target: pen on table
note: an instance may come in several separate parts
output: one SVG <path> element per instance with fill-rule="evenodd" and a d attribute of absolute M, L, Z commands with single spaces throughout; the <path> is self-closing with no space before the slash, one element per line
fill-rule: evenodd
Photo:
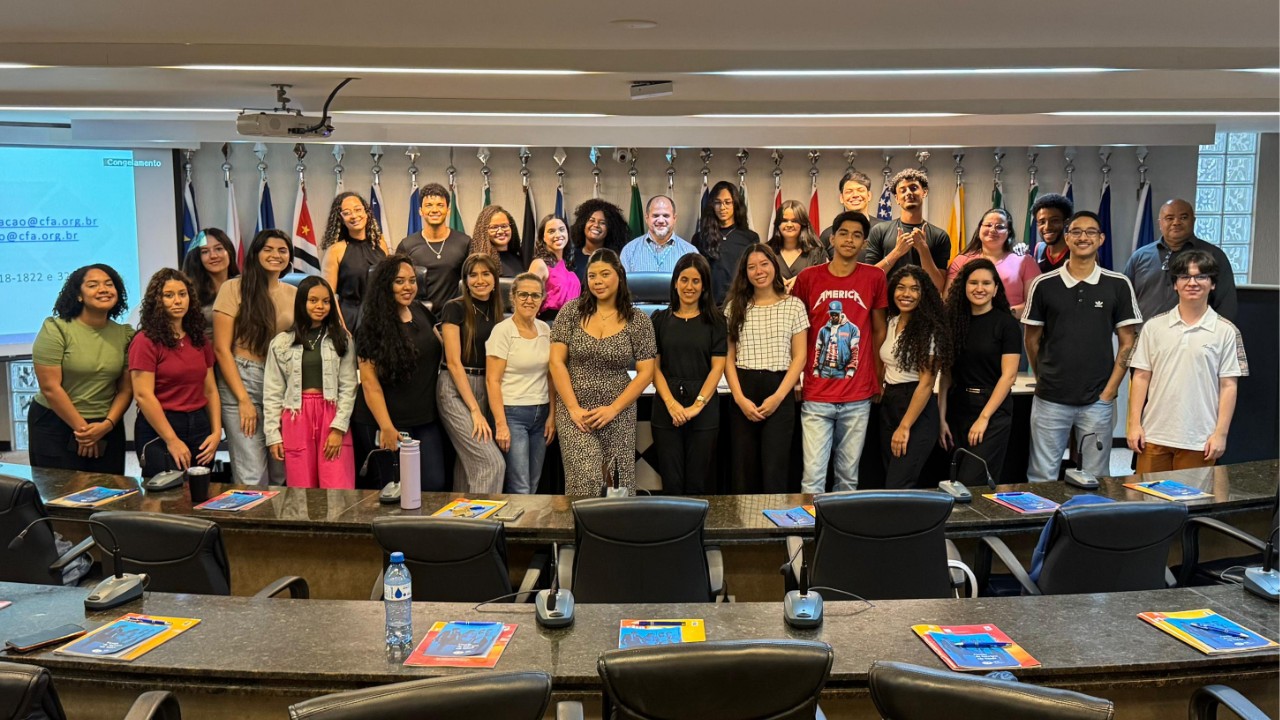
<path fill-rule="evenodd" d="M 686 621 L 638 621 L 635 626 L 642 627 L 665 626 L 682 626 L 686 625 Z"/>
<path fill-rule="evenodd" d="M 1250 639 L 1250 635 L 1230 629 L 1209 624 L 1197 623 L 1189 623 L 1190 627 L 1205 631 L 1212 632 L 1231 637 L 1243 639 Z"/>
<path fill-rule="evenodd" d="M 141 624 L 164 626 L 168 626 L 170 624 L 166 621 L 139 617 L 128 618 L 128 621 Z"/>
<path fill-rule="evenodd" d="M 460 626 L 491 626 L 497 624 L 493 622 L 475 621 L 454 621 L 449 624 Z"/>
<path fill-rule="evenodd" d="M 1002 648 L 1012 646 L 1013 642 L 983 642 L 961 641 L 948 641 L 955 647 L 967 649 L 992 648 Z"/>
<path fill-rule="evenodd" d="M 242 491 L 238 490 L 236 491 L 232 491 L 232 495 L 255 496 L 261 496 L 263 492 L 257 491 Z"/>

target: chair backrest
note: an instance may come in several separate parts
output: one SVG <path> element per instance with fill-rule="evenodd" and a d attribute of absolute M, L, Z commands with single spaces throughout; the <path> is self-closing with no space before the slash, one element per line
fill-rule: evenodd
<path fill-rule="evenodd" d="M 411 575 L 414 600 L 444 602 L 480 602 L 511 593 L 504 527 L 502 523 L 488 520 L 426 517 L 381 517 L 372 520 L 373 537 L 383 550 L 384 568 L 391 552 L 402 552 Z"/>
<path fill-rule="evenodd" d="M 713 600 L 703 539 L 708 502 L 700 499 L 671 497 L 635 497 L 631 498 L 591 498 L 573 503 L 576 545 L 573 569 L 573 591 L 576 601 L 589 603 L 632 602 L 708 602 Z"/>
<path fill-rule="evenodd" d="M 1140 501 L 1064 507 L 1057 510 L 1037 585 L 1044 594 L 1117 592 L 1162 589 L 1167 586 L 1166 571 L 1171 543 L 1180 538 L 1187 518 L 1187 506 L 1174 502 L 1147 502 Z"/>
<path fill-rule="evenodd" d="M 51 675 L 47 669 L 34 665 L 0 662 L 0 720 L 26 720 L 30 718 L 47 718 L 51 720 L 66 720 L 65 714 L 52 683 Z"/>
<path fill-rule="evenodd" d="M 213 522 L 199 518 L 139 512 L 103 511 L 90 516 L 109 527 L 120 545 L 122 572 L 149 574 L 148 591 L 218 595 L 230 595 L 230 570 L 219 527 Z M 115 573 L 114 565 L 109 549 L 113 545 L 102 528 L 92 527 L 94 538 L 102 549 L 104 573 Z"/>
<path fill-rule="evenodd" d="M 627 279 L 628 288 L 634 304 L 655 304 L 666 308 L 670 302 L 670 285 L 672 277 L 672 272 L 627 272 Z"/>
<path fill-rule="evenodd" d="M 48 515 L 35 484 L 28 480 L 7 476 L 0 476 L 0 581 L 53 585 L 62 585 L 62 572 L 50 570 L 50 565 L 59 559 L 51 524 L 41 523 L 30 530 L 19 548 L 8 550 L 8 544 L 31 522 Z"/>
<path fill-rule="evenodd" d="M 827 680 L 834 660 L 831 646 L 820 642 L 791 640 L 744 640 L 670 645 L 607 651 L 600 656 L 597 667 L 604 684 L 605 717 L 620 720 L 680 720 L 768 718 L 772 720 L 814 719 L 820 693 Z"/>
<path fill-rule="evenodd" d="M 950 495 L 928 490 L 870 490 L 827 494 L 815 498 L 815 538 L 810 584 L 833 587 L 869 599 L 916 599 L 949 597 L 952 592 L 947 564 L 947 554 L 944 533 L 954 500 Z"/>
<path fill-rule="evenodd" d="M 1114 707 L 1111 701 L 1070 691 L 953 672 L 888 661 L 875 661 L 870 668 L 869 683 L 872 700 L 881 716 L 895 720 L 931 720 L 938 717 L 953 720 L 990 720 L 994 718 L 1035 718 L 1039 720 L 1108 720 L 1114 716 Z"/>
<path fill-rule="evenodd" d="M 543 672 L 519 672 L 502 674 L 476 674 L 442 677 L 367 688 L 319 697 L 289 706 L 291 720 L 385 720 L 389 718 L 431 718 L 435 720 L 541 720 L 551 700 L 551 677 Z"/>

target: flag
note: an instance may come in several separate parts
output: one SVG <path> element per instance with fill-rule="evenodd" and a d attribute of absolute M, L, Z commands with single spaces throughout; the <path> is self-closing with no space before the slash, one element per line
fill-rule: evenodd
<path fill-rule="evenodd" d="M 300 174 L 297 198 L 293 215 L 292 232 L 293 256 L 293 267 L 295 271 L 311 274 L 320 274 L 320 255 L 315 231 L 308 208 L 305 181 Z"/>
<path fill-rule="evenodd" d="M 819 197 L 817 175 L 813 175 L 811 182 L 811 195 L 809 203 L 809 215 L 810 225 L 817 233 L 823 227 L 819 218 Z"/>
<path fill-rule="evenodd" d="M 380 183 L 376 183 L 371 184 L 370 195 L 370 208 L 371 214 L 378 224 L 379 232 L 385 237 L 389 227 L 385 214 L 384 208 L 384 204 L 381 192 Z"/>
<path fill-rule="evenodd" d="M 564 188 L 562 184 L 557 186 L 554 212 L 554 216 L 568 224 L 565 201 Z"/>
<path fill-rule="evenodd" d="M 415 184 L 412 190 L 409 200 L 409 208 L 407 228 L 407 235 L 410 236 L 421 232 L 422 228 L 422 221 L 420 213 L 421 203 L 421 191 Z"/>
<path fill-rule="evenodd" d="M 1074 208 L 1074 195 L 1073 188 L 1071 180 L 1067 180 L 1064 186 L 1063 195 L 1072 203 Z"/>
<path fill-rule="evenodd" d="M 1004 208 L 1004 202 L 1002 188 L 1002 183 L 998 179 L 993 183 L 992 198 L 992 208 Z"/>
<path fill-rule="evenodd" d="M 767 242 L 772 237 L 775 225 L 782 201 L 782 195 L 780 185 L 775 188 L 773 200 L 771 204 L 771 212 L 768 224 L 765 229 L 767 234 L 761 239 Z"/>
<path fill-rule="evenodd" d="M 957 181 L 947 230 L 951 241 L 950 257 L 953 261 L 964 249 L 967 239 L 965 212 L 964 186 L 962 181 Z"/>
<path fill-rule="evenodd" d="M 1111 190 L 1109 181 L 1104 180 L 1103 187 L 1097 213 L 1100 219 L 1101 232 L 1105 235 L 1105 240 L 1099 250 L 1097 260 L 1098 264 L 1107 269 L 1112 269 L 1113 265 L 1112 256 L 1112 247 L 1113 239 L 1111 231 Z"/>
<path fill-rule="evenodd" d="M 1143 182 L 1139 191 L 1138 212 L 1135 221 L 1132 250 L 1135 251 L 1140 248 L 1155 242 L 1155 232 L 1152 217 L 1152 207 L 1150 183 Z"/>
<path fill-rule="evenodd" d="M 483 206 L 486 207 L 492 204 L 491 199 L 491 189 L 489 185 L 486 180 L 483 190 Z"/>
<path fill-rule="evenodd" d="M 876 212 L 876 218 L 880 221 L 887 221 L 892 219 L 892 202 L 893 194 L 889 184 L 889 178 L 885 177 L 885 185 L 879 199 Z"/>
<path fill-rule="evenodd" d="M 272 229 L 276 227 L 274 215 L 273 205 L 270 193 L 269 184 L 264 176 L 260 181 L 259 194 L 260 198 L 255 229 L 255 234 L 266 229 Z"/>
<path fill-rule="evenodd" d="M 1029 250 L 1033 251 L 1038 241 L 1036 224 L 1032 209 L 1038 195 L 1038 184 L 1033 178 L 1029 187 L 1026 216 L 1024 226 L 1023 238 L 1022 242 L 1028 246 Z"/>
<path fill-rule="evenodd" d="M 227 217 L 225 230 L 236 251 L 238 267 L 244 268 L 244 244 L 241 234 L 233 182 L 229 177 L 225 183 L 227 194 Z"/>
<path fill-rule="evenodd" d="M 638 237 L 645 234 L 644 211 L 644 206 L 638 186 L 633 177 L 631 187 L 631 196 L 628 225 L 630 234 L 632 238 Z"/>
<path fill-rule="evenodd" d="M 449 200 L 450 204 L 449 225 L 450 229 L 465 234 L 466 230 L 463 224 L 457 200 L 456 185 L 450 184 L 450 196 Z"/>
<path fill-rule="evenodd" d="M 707 207 L 710 201 L 709 191 L 709 187 L 706 183 L 706 176 L 704 176 L 702 188 L 699 196 L 698 205 L 699 211 L 695 228 L 695 232 L 702 228 L 703 218 L 703 209 Z"/>
<path fill-rule="evenodd" d="M 522 239 L 521 255 L 523 264 L 526 268 L 532 262 L 539 239 L 536 234 L 537 216 L 533 194 L 529 185 L 524 185 L 524 211 L 521 231 Z"/>
<path fill-rule="evenodd" d="M 183 255 L 190 249 L 190 244 L 198 233 L 200 229 L 197 207 L 194 198 L 194 192 L 193 183 L 188 179 L 184 186 L 183 203 L 183 224 L 182 228 L 183 238 Z"/>
<path fill-rule="evenodd" d="M 748 224 L 748 229 L 755 231 L 754 223 L 753 223 L 749 209 L 747 197 L 747 189 L 745 183 L 745 175 L 741 175 L 740 179 L 738 197 L 743 207 L 743 211 L 747 218 Z"/>

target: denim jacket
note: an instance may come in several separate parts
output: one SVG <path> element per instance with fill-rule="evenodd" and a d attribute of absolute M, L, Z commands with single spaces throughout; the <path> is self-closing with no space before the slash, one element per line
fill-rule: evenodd
<path fill-rule="evenodd" d="M 281 443 L 281 415 L 284 410 L 297 411 L 302 407 L 302 346 L 293 343 L 294 335 L 291 330 L 279 334 L 271 342 L 266 355 L 263 400 L 265 438 L 268 446 Z M 349 338 L 347 351 L 344 356 L 338 357 L 331 338 L 325 338 L 321 346 L 323 374 L 323 396 L 326 401 L 336 404 L 336 413 L 330 427 L 343 433 L 347 431 L 357 392 L 357 368 L 354 344 Z"/>

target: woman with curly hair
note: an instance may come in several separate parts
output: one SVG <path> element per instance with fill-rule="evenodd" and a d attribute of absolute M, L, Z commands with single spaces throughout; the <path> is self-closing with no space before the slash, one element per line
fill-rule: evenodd
<path fill-rule="evenodd" d="M 529 271 L 539 276 L 545 284 L 545 298 L 537 318 L 548 323 L 553 323 L 559 311 L 568 302 L 581 296 L 582 283 L 574 270 L 574 260 L 571 252 L 566 252 L 568 241 L 568 229 L 563 220 L 549 213 L 542 218 L 537 227 L 537 249 Z"/>
<path fill-rule="evenodd" d="M 582 288 L 587 286 L 588 259 L 599 249 L 606 248 L 620 254 L 623 247 L 631 240 L 629 227 L 621 211 L 616 205 L 599 198 L 593 198 L 582 203 L 575 210 L 574 221 L 568 232 L 573 250 L 573 264 Z"/>
<path fill-rule="evenodd" d="M 945 292 L 949 292 L 958 274 L 965 265 L 975 259 L 984 258 L 993 263 L 999 274 L 1005 295 L 1008 299 L 1013 315 L 1020 318 L 1025 304 L 1026 291 L 1034 278 L 1040 274 L 1040 267 L 1031 254 L 1017 255 L 1012 250 L 1016 238 L 1011 215 L 1002 208 L 992 208 L 985 213 L 963 253 L 957 256 L 950 264 L 947 271 L 948 281 Z"/>
<path fill-rule="evenodd" d="M 337 195 L 332 202 L 325 233 L 320 245 L 323 256 L 321 275 L 338 296 L 338 318 L 353 335 L 356 331 L 360 320 L 359 311 L 370 269 L 390 253 L 377 219 L 372 214 L 369 204 L 356 192 L 344 192 Z"/>
<path fill-rule="evenodd" d="M 214 343 L 223 426 L 226 430 L 234 483 L 244 485 L 285 484 L 284 466 L 268 454 L 263 427 L 263 388 L 266 356 L 271 339 L 292 326 L 296 288 L 280 280 L 289 270 L 293 259 L 290 238 L 278 229 L 260 231 L 246 249 L 243 276 L 226 281 L 220 290 L 214 305 Z"/>
<path fill-rule="evenodd" d="M 205 321 L 204 330 L 206 337 L 212 339 L 213 325 L 213 304 L 222 285 L 227 279 L 239 277 L 240 273 L 235 246 L 225 232 L 217 228 L 205 228 L 197 234 L 183 259 L 181 270 L 191 281 L 195 289 L 190 301 L 198 304 Z"/>
<path fill-rule="evenodd" d="M 272 339 L 267 356 L 264 384 L 264 417 L 266 441 L 273 458 L 284 463 L 288 485 L 292 487 L 338 489 L 354 489 L 355 481 L 351 440 L 348 429 L 357 390 L 356 354 L 350 346 L 350 337 L 337 316 L 333 291 L 323 278 L 311 276 L 300 281 L 295 302 L 293 327 Z"/>
<path fill-rule="evenodd" d="M 783 202 L 775 219 L 775 223 L 768 244 L 779 255 L 784 282 L 789 291 L 793 286 L 797 275 L 806 268 L 822 264 L 828 262 L 828 256 L 821 242 L 811 226 L 806 209 L 799 201 L 788 200 Z"/>
<path fill-rule="evenodd" d="M 886 469 L 886 489 L 924 488 L 929 485 L 920 481 L 920 473 L 938 437 L 939 413 L 933 391 L 936 372 L 949 364 L 951 347 L 947 337 L 947 320 L 941 297 L 928 274 L 920 266 L 908 265 L 896 270 L 888 281 L 890 299 L 886 337 L 879 351 L 884 373 L 884 389 L 880 404 L 881 449 Z"/>
<path fill-rule="evenodd" d="M 984 458 L 996 483 L 1000 482 L 1012 421 L 1012 398 L 1010 392 L 1016 379 L 1022 347 L 1022 333 L 1019 323 L 1013 316 L 996 266 L 987 258 L 976 258 L 960 269 L 948 292 L 947 311 L 953 355 L 951 366 L 944 366 L 939 392 L 940 442 L 944 448 L 963 447 Z M 984 469 L 971 460 L 958 465 L 958 480 L 967 485 L 985 485 Z"/>
<path fill-rule="evenodd" d="M 204 316 L 190 307 L 196 294 L 191 280 L 177 270 L 165 268 L 152 275 L 144 294 L 138 330 L 129 347 L 129 365 L 133 388 L 139 411 L 135 420 L 134 443 L 144 478 L 171 469 L 184 470 L 193 465 L 211 465 L 221 439 L 221 408 L 213 371 L 214 361 L 213 341 L 206 336 Z"/>
<path fill-rule="evenodd" d="M 126 290 L 119 274 L 108 265 L 96 264 L 78 268 L 67 277 L 53 308 L 53 316 L 45 320 L 33 343 L 32 354 L 39 390 L 28 410 L 29 455 L 32 466 L 115 474 L 124 473 L 125 435 L 120 422 L 132 399 L 132 383 L 127 368 L 127 347 L 135 331 L 128 325 L 115 322 L 128 311 Z"/>
<path fill-rule="evenodd" d="M 730 415 L 733 494 L 787 492 L 796 405 L 793 391 L 804 367 L 807 333 L 810 323 L 804 303 L 786 292 L 777 255 L 767 246 L 759 243 L 749 246 L 740 259 L 725 304 L 728 343 L 725 374 L 736 408 Z"/>
<path fill-rule="evenodd" d="M 416 273 L 408 256 L 395 253 L 375 266 L 362 309 L 362 332 L 356 339 L 361 392 L 357 394 L 353 430 L 356 468 L 370 468 L 366 475 L 357 477 L 357 487 L 375 489 L 393 479 L 391 456 L 382 452 L 380 463 L 365 462 L 374 449 L 396 451 L 401 432 L 420 442 L 421 487 L 424 492 L 447 490 L 442 435 L 437 413 L 437 385 L 442 357 L 442 344 L 435 330 L 436 318 L 418 299 L 420 289 Z"/>
<path fill-rule="evenodd" d="M 525 271 L 521 250 L 521 241 L 514 217 L 499 205 L 488 205 L 482 209 L 473 227 L 470 254 L 479 253 L 489 255 L 500 265 L 500 277 L 512 278 Z"/>
<path fill-rule="evenodd" d="M 701 210 L 699 227 L 691 242 L 710 262 L 712 269 L 712 285 L 713 297 L 717 305 L 724 305 L 740 259 L 748 248 L 760 242 L 759 235 L 749 228 L 746 207 L 738 187 L 731 182 L 722 180 L 716 183 L 707 195 Z"/>

